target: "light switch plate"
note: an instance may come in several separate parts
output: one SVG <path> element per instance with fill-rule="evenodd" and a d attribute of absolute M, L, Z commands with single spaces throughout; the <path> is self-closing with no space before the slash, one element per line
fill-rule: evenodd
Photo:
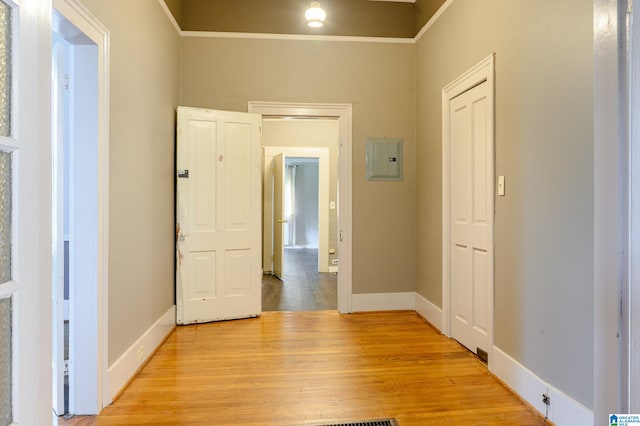
<path fill-rule="evenodd" d="M 498 179 L 498 196 L 505 196 L 505 176 L 499 176 Z"/>

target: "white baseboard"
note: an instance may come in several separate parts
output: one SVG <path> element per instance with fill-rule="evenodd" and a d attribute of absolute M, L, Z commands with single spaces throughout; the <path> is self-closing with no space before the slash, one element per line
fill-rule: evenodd
<path fill-rule="evenodd" d="M 141 365 L 149 358 L 176 326 L 176 308 L 173 306 L 161 317 L 132 345 L 126 350 L 122 356 L 110 366 L 108 370 L 109 378 L 109 387 L 111 400 L 118 395 L 136 373 Z"/>
<path fill-rule="evenodd" d="M 438 307 L 425 298 L 421 295 L 415 292 L 415 311 L 426 319 L 432 325 L 438 330 L 441 331 L 442 329 L 442 309 Z"/>
<path fill-rule="evenodd" d="M 387 293 L 365 294 L 352 294 L 352 311 L 355 312 L 380 311 L 393 310 L 414 310 L 415 306 L 415 292 L 407 292 L 405 293 Z"/>
<path fill-rule="evenodd" d="M 338 273 L 338 268 L 340 267 L 336 266 L 329 266 L 328 268 L 328 272 L 331 273 Z"/>
<path fill-rule="evenodd" d="M 517 361 L 498 348 L 493 346 L 493 373 L 544 416 L 546 412 L 546 407 L 542 402 L 542 394 L 546 393 L 550 398 L 548 417 L 556 426 L 575 425 L 594 425 L 594 413 L 569 396 L 544 381 Z"/>

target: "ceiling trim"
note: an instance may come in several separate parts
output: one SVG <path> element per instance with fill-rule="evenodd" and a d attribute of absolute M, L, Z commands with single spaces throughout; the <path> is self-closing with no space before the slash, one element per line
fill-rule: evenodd
<path fill-rule="evenodd" d="M 428 21 L 413 39 L 417 43 L 428 30 L 438 19 L 455 0 L 446 0 L 442 5 Z"/>
<path fill-rule="evenodd" d="M 455 0 L 446 0 L 436 12 L 422 28 L 415 37 L 411 38 L 370 37 L 352 36 L 301 35 L 291 34 L 244 33 L 226 32 L 186 31 L 182 30 L 169 9 L 164 0 L 158 0 L 165 13 L 176 30 L 181 37 L 224 38 L 232 38 L 253 39 L 276 40 L 318 41 L 351 42 L 385 43 L 410 44 L 416 44 L 454 1 Z M 406 0 L 388 0 L 391 1 L 408 1 Z"/>
<path fill-rule="evenodd" d="M 182 36 L 182 31 L 180 27 L 172 13 L 169 8 L 166 4 L 164 0 L 158 0 L 165 13 L 174 27 L 180 36 L 181 34 Z"/>
<path fill-rule="evenodd" d="M 257 33 L 223 32 L 191 31 L 181 31 L 182 37 L 201 38 L 232 38 L 251 39 L 274 40 L 314 41 L 358 42 L 411 44 L 415 43 L 415 38 L 396 38 L 374 37 L 350 36 L 311 35 L 287 34 Z"/>

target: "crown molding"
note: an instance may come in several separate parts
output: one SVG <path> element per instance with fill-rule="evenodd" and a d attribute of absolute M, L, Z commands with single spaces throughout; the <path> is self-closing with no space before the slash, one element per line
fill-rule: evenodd
<path fill-rule="evenodd" d="M 429 29 L 439 18 L 454 1 L 455 0 L 446 0 L 442 5 L 436 12 L 423 27 L 414 38 L 414 42 L 418 42 L 422 37 Z"/>
<path fill-rule="evenodd" d="M 172 24 L 181 37 L 199 38 L 225 38 L 248 39 L 275 40 L 312 41 L 353 42 L 396 44 L 416 44 L 454 1 L 455 0 L 446 0 L 436 12 L 422 28 L 414 38 L 378 37 L 348 36 L 314 35 L 284 34 L 260 33 L 222 32 L 196 31 L 183 31 L 175 19 L 164 0 L 158 0 L 158 1 Z M 406 1 L 404 0 L 391 0 L 394 1 Z"/>
<path fill-rule="evenodd" d="M 282 34 L 260 33 L 219 32 L 195 31 L 182 31 L 181 34 L 183 37 L 198 38 L 227 38 L 250 39 L 273 40 L 313 41 L 351 42 L 382 43 L 411 44 L 415 43 L 415 38 L 394 38 L 372 37 L 350 36 L 303 35 L 295 34 Z"/>

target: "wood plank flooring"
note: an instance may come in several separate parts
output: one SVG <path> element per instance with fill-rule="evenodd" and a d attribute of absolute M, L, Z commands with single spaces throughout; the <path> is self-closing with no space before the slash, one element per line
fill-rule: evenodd
<path fill-rule="evenodd" d="M 263 311 L 297 311 L 320 310 L 337 310 L 337 273 L 318 273 L 318 249 L 302 248 L 285 248 L 284 276 L 282 281 L 273 275 L 264 275 L 262 282 L 262 297 Z"/>
<path fill-rule="evenodd" d="M 241 425 L 245 426 L 298 425 L 395 417 L 401 426 L 437 425 L 542 425 L 546 422 L 493 377 L 479 360 L 455 342 L 442 336 L 412 311 L 342 315 L 328 311 L 306 312 L 265 312 L 260 318 L 178 327 L 119 398 L 98 417 L 72 419 L 60 424 L 79 425 L 119 425 L 142 424 L 165 425 Z"/>

